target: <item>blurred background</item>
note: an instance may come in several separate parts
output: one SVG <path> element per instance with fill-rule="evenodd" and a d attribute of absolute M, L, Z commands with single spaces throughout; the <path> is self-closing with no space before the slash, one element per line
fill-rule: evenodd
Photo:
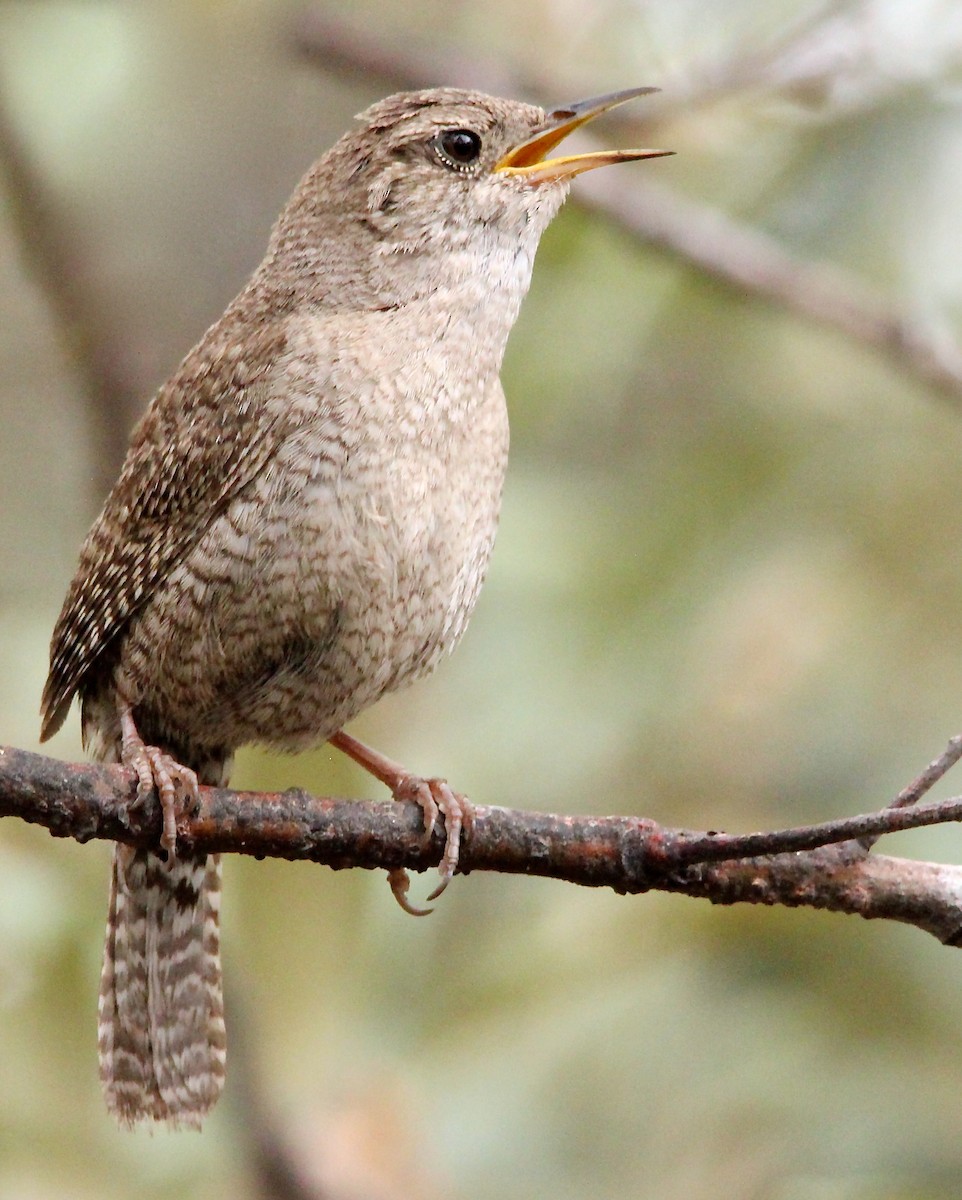
<path fill-rule="evenodd" d="M 431 679 L 368 712 L 351 730 L 417 770 L 443 774 L 477 801 L 557 811 L 644 814 L 671 824 L 748 831 L 881 807 L 962 727 L 962 249 L 957 222 L 962 179 L 962 7 L 957 0 L 729 0 L 723 5 L 685 0 L 431 0 L 303 2 L 6 2 L 0 21 L 0 741 L 34 750 L 48 639 L 84 535 L 116 473 L 135 416 L 260 260 L 271 222 L 301 174 L 367 104 L 404 85 L 467 84 L 550 104 L 643 83 L 663 88 L 597 128 L 607 145 L 666 145 L 677 157 L 586 176 L 547 235 L 504 368 L 514 436 L 501 531 L 487 586 L 465 642 Z M 456 881 L 428 920 L 412 921 L 394 904 L 381 874 L 233 858 L 225 864 L 224 944 L 233 1063 L 225 1098 L 201 1136 L 118 1132 L 103 1111 L 95 1067 L 96 1005 L 110 846 L 57 843 L 42 830 L 7 821 L 0 830 L 0 1197 L 390 1199 L 655 1196 L 660 1200 L 955 1200 L 962 1192 L 962 957 L 913 929 L 804 911 L 724 909 L 664 895 L 625 898 L 539 880 L 477 875 Z M 385 798 L 333 751 L 288 758 L 244 751 L 235 784 Z M 887 840 L 887 852 L 962 862 L 962 834 L 947 826 Z M 75 713 L 49 751 L 68 760 L 82 755 Z"/>

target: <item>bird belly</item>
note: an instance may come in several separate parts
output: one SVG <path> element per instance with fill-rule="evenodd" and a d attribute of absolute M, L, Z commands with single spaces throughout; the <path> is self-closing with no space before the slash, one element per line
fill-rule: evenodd
<path fill-rule="evenodd" d="M 469 453 L 442 463 L 434 454 L 403 447 L 386 462 L 357 454 L 354 462 L 332 473 L 323 459 L 293 475 L 282 460 L 248 496 L 236 500 L 215 523 L 129 631 L 121 656 L 120 673 L 156 737 L 177 744 L 184 730 L 194 745 L 233 748 L 249 742 L 296 750 L 324 740 L 384 694 L 429 673 L 461 637 L 480 590 L 496 530 L 505 461 L 479 466 Z"/>

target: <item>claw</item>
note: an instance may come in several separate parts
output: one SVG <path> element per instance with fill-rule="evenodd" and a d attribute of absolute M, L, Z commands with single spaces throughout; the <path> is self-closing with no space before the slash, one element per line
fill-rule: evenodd
<path fill-rule="evenodd" d="M 424 814 L 424 844 L 429 841 L 433 833 L 439 812 L 443 817 L 445 825 L 445 847 L 438 869 L 441 880 L 437 888 L 429 895 L 428 900 L 433 900 L 442 894 L 453 876 L 458 866 L 462 828 L 470 818 L 470 805 L 465 797 L 454 792 L 445 780 L 437 778 L 427 779 L 404 773 L 392 789 L 397 800 L 418 803 Z"/>
<path fill-rule="evenodd" d="M 407 895 L 410 885 L 410 878 L 407 871 L 403 868 L 396 868 L 388 872 L 388 881 L 395 899 L 402 909 L 411 916 L 424 916 L 429 915 L 434 911 L 430 908 L 418 908 L 407 899 Z"/>
<path fill-rule="evenodd" d="M 360 742 L 342 730 L 332 736 L 329 741 L 390 788 L 395 799 L 401 802 L 414 802 L 422 808 L 424 824 L 423 844 L 427 844 L 433 835 L 439 814 L 443 816 L 445 825 L 445 847 L 439 867 L 440 883 L 428 900 L 434 900 L 444 891 L 458 867 L 462 828 L 470 827 L 472 809 L 466 797 L 453 791 L 444 779 L 436 778 L 426 779 L 408 772 L 399 764 Z M 405 898 L 408 880 L 406 872 L 395 870 L 388 874 L 394 896 L 405 910 L 421 916 L 425 910 L 412 909 Z"/>
<path fill-rule="evenodd" d="M 173 861 L 176 849 L 178 819 L 194 808 L 199 801 L 198 783 L 196 773 L 178 762 L 158 747 L 145 745 L 136 727 L 130 709 L 124 705 L 121 710 L 121 759 L 124 764 L 135 770 L 138 778 L 137 800 L 142 802 L 156 789 L 161 804 L 163 827 L 159 845 L 167 852 L 169 862 Z"/>
<path fill-rule="evenodd" d="M 435 798 L 431 786 L 431 782 L 410 774 L 402 774 L 392 788 L 394 799 L 402 803 L 415 803 L 422 809 L 424 829 L 421 845 L 427 845 L 430 841 L 437 823 L 439 812 L 443 811 Z"/>
<path fill-rule="evenodd" d="M 433 891 L 427 897 L 428 902 L 436 900 L 446 889 L 452 876 L 443 877 L 441 881 Z M 433 911 L 433 909 L 429 909 L 428 912 Z"/>

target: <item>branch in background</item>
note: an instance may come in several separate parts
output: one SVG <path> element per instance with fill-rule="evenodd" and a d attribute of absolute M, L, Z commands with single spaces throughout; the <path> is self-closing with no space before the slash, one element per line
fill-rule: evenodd
<path fill-rule="evenodd" d="M 894 93 L 916 88 L 927 76 L 905 69 L 904 60 L 885 52 L 892 42 L 889 33 L 891 22 L 879 0 L 827 0 L 818 8 L 795 15 L 781 13 L 776 32 L 763 44 L 735 50 L 713 58 L 703 58 L 681 68 L 670 78 L 666 107 L 673 114 L 714 103 L 752 91 L 788 98 L 812 109 L 828 120 L 879 105 Z M 959 40 L 945 27 L 938 45 L 943 68 L 950 71 L 958 64 Z"/>
<path fill-rule="evenodd" d="M 578 183 L 577 200 L 612 219 L 643 240 L 745 294 L 771 302 L 872 349 L 902 373 L 930 387 L 955 404 L 962 404 L 962 346 L 883 298 L 840 268 L 797 258 L 769 236 L 713 208 L 662 187 L 614 172 L 586 176 Z M 338 72 L 379 76 L 385 88 L 410 88 L 445 82 L 495 91 L 544 97 L 549 90 L 544 80 L 506 74 L 501 68 L 480 58 L 443 57 L 434 47 L 429 54 L 407 43 L 386 44 L 315 10 L 303 15 L 294 29 L 298 49 L 319 65 Z M 747 69 L 743 63 L 737 77 L 747 86 Z M 670 109 L 671 95 L 664 97 Z"/>
<path fill-rule="evenodd" d="M 93 275 L 77 245 L 77 241 L 59 214 L 50 187 L 37 168 L 0 95 L 0 168 L 18 244 L 53 314 L 56 331 L 71 358 L 90 404 L 97 450 L 93 459 L 101 475 L 94 483 L 94 495 L 108 492 L 126 451 L 130 415 L 147 390 L 110 327 L 105 314 L 98 309 Z"/>
<path fill-rule="evenodd" d="M 715 210 L 656 185 L 635 186 L 622 175 L 601 186 L 587 174 L 581 182 L 580 195 L 643 240 L 677 256 L 711 276 L 750 295 L 763 298 L 878 352 L 895 368 L 936 390 L 955 404 L 962 403 L 962 347 L 870 291 L 849 274 L 834 266 L 797 258 L 770 237 Z"/>
<path fill-rule="evenodd" d="M 239 1124 L 257 1195 L 267 1200 L 328 1200 L 329 1193 L 309 1169 L 294 1145 L 286 1126 L 270 1108 L 258 1068 L 257 1039 L 250 1021 L 250 1011 L 245 999 L 246 989 L 242 987 L 228 994 L 228 1011 L 231 1030 L 230 1046 L 232 1083 L 230 1094 L 233 1106 L 240 1118 Z"/>
<path fill-rule="evenodd" d="M 628 893 L 664 890 L 727 904 L 742 902 L 810 907 L 911 923 L 953 946 L 962 942 L 962 868 L 870 855 L 859 839 L 962 818 L 962 797 L 922 805 L 913 803 L 962 756 L 962 737 L 883 811 L 803 828 L 745 835 L 670 829 L 643 818 L 554 815 L 475 805 L 471 828 L 462 841 L 461 870 L 486 870 L 538 876 Z M 187 851 L 236 853 L 322 863 L 337 869 L 352 867 L 425 870 L 439 862 L 445 840 L 441 828 L 425 846 L 419 807 L 311 796 L 297 789 L 274 795 L 202 787 L 199 812 L 184 821 L 179 841 Z M 13 815 L 82 842 L 97 837 L 143 847 L 158 846 L 161 826 L 159 805 L 153 800 L 131 807 L 135 786 L 134 774 L 121 767 L 66 764 L 13 748 L 0 748 L 0 816 Z"/>
<path fill-rule="evenodd" d="M 438 45 L 424 46 L 406 38 L 403 49 L 397 41 L 370 34 L 316 7 L 305 10 L 293 22 L 291 39 L 294 50 L 322 68 L 339 74 L 350 83 L 367 82 L 374 76 L 385 88 L 400 90 L 449 85 L 483 90 L 504 95 L 543 95 L 551 90 L 552 82 L 548 77 L 535 77 L 479 55 L 462 56 L 452 49 L 440 53 Z"/>

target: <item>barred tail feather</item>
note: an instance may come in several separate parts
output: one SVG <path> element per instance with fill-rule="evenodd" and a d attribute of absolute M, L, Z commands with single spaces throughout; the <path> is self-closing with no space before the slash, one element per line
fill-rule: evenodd
<path fill-rule="evenodd" d="M 101 1080 L 108 1108 L 125 1124 L 132 1124 L 142 1117 L 160 1117 L 162 1104 L 153 1074 L 150 1038 L 148 1028 L 146 939 L 149 899 L 146 887 L 147 856 L 118 845 L 114 847 L 106 940 L 98 1010 L 98 1037 Z"/>
<path fill-rule="evenodd" d="M 167 1121 L 172 1127 L 198 1127 L 223 1090 L 226 1052 L 219 946 L 220 857 L 175 859 L 169 866 L 159 854 L 117 845 L 114 855 L 110 908 L 99 1008 L 100 1073 L 107 1105 L 122 1124 L 131 1125 L 143 1119 Z"/>
<path fill-rule="evenodd" d="M 170 867 L 156 859 L 169 890 L 163 893 L 158 885 L 154 892 L 164 906 L 156 911 L 156 919 L 148 924 L 148 1026 L 151 1036 L 156 1084 L 167 1110 L 166 1117 L 171 1124 L 197 1128 L 220 1096 L 225 1080 L 226 1046 L 219 945 L 220 857 L 215 855 L 202 860 L 176 860 Z"/>

